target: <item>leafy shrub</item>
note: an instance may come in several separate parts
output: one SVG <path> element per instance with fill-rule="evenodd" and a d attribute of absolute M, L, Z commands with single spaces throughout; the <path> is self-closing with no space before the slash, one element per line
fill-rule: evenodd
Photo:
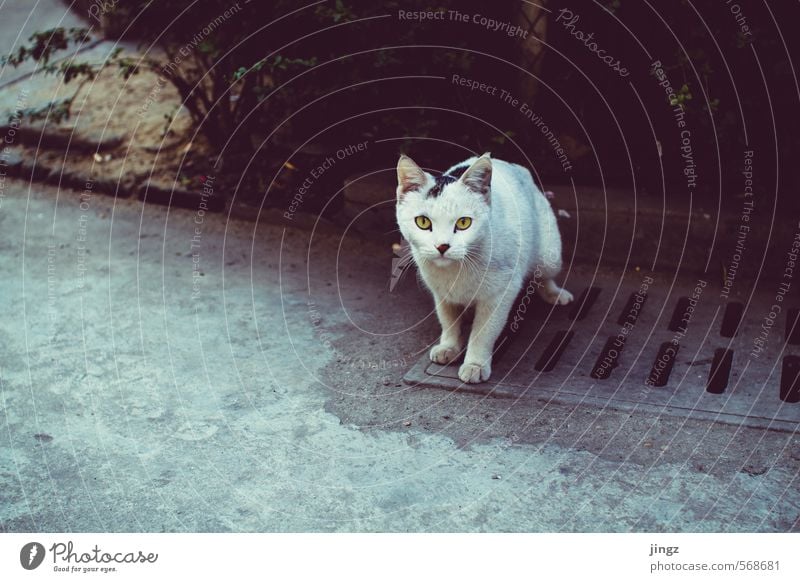
<path fill-rule="evenodd" d="M 496 62 L 459 49 L 467 45 L 476 49 L 475 30 L 453 22 L 434 27 L 398 20 L 397 11 L 433 10 L 492 11 L 508 19 L 508 7 L 487 8 L 482 2 L 446 0 L 433 7 L 423 0 L 376 2 L 339 0 L 303 8 L 290 1 L 231 3 L 224 0 L 133 0 L 102 4 L 105 28 L 138 41 L 145 56 L 140 61 L 116 52 L 102 67 L 117 67 L 126 78 L 147 67 L 177 89 L 196 126 L 224 164 L 225 173 L 243 179 L 247 190 L 263 192 L 272 187 L 276 174 L 286 171 L 284 162 L 306 152 L 322 158 L 346 144 L 379 137 L 409 137 L 408 146 L 433 133 L 460 143 L 489 142 L 495 132 L 479 122 L 462 119 L 460 123 L 448 123 L 442 135 L 442 116 L 433 107 L 458 112 L 464 103 L 444 78 L 454 72 L 467 73 L 480 78 L 498 74 Z M 53 54 L 71 42 L 88 42 L 91 31 L 56 29 L 35 34 L 30 44 L 7 59 L 11 65 L 30 58 L 48 66 L 48 71 L 64 75 L 65 80 L 94 78 L 100 67 L 71 62 L 50 66 Z M 492 34 L 480 48 L 508 58 L 514 54 L 514 39 Z M 342 168 L 328 176 L 340 182 L 340 172 L 352 172 L 354 168 Z M 403 145 L 402 140 L 390 143 L 394 153 Z M 69 102 L 61 110 L 60 118 L 69 115 Z M 301 154 L 293 154 L 304 143 Z M 374 147 L 368 154 L 379 155 Z M 361 158 L 362 167 L 370 161 Z"/>

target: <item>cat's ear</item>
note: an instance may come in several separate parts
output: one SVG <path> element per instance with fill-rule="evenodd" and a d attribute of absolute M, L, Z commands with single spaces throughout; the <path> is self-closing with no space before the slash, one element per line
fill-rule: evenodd
<path fill-rule="evenodd" d="M 397 195 L 399 201 L 401 201 L 409 191 L 422 188 L 425 184 L 427 179 L 424 171 L 408 156 L 401 155 L 397 167 L 397 176 L 398 180 Z"/>
<path fill-rule="evenodd" d="M 464 173 L 461 178 L 462 183 L 470 190 L 488 197 L 491 188 L 492 168 L 492 161 L 489 153 L 485 153 L 472 164 Z"/>

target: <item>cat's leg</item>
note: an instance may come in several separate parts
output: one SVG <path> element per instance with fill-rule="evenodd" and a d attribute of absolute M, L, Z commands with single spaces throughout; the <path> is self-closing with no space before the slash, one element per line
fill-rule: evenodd
<path fill-rule="evenodd" d="M 545 279 L 537 288 L 537 292 L 543 300 L 551 304 L 558 305 L 565 305 L 574 300 L 573 296 L 570 292 L 563 288 L 558 287 L 552 279 Z"/>
<path fill-rule="evenodd" d="M 554 282 L 553 278 L 559 274 L 562 268 L 560 236 L 554 222 L 552 226 L 555 236 L 548 235 L 551 240 L 546 253 L 541 264 L 536 266 L 536 270 L 540 283 L 537 287 L 537 291 L 541 298 L 548 303 L 555 305 L 566 305 L 573 301 L 573 295 L 565 289 L 560 287 Z"/>
<path fill-rule="evenodd" d="M 479 383 L 489 379 L 491 372 L 491 362 L 495 343 L 504 328 L 515 298 L 513 294 L 506 293 L 499 301 L 478 301 L 475 307 L 475 314 L 464 360 L 459 370 L 459 378 L 466 383 Z"/>
<path fill-rule="evenodd" d="M 436 298 L 436 309 L 438 318 L 442 328 L 442 332 L 439 343 L 432 348 L 430 354 L 430 359 L 434 362 L 442 365 L 446 365 L 456 359 L 463 347 L 463 343 L 461 337 L 461 321 L 460 317 L 462 313 L 460 306 Z"/>

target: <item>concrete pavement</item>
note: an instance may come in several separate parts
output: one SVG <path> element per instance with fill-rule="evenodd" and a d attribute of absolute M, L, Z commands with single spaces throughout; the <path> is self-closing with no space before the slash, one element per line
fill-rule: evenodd
<path fill-rule="evenodd" d="M 0 200 L 0 293 L 5 307 L 0 329 L 0 531 L 786 531 L 800 528 L 798 437 L 790 434 L 544 403 L 538 409 L 505 400 L 406 387 L 400 379 L 437 332 L 429 298 L 411 278 L 390 294 L 391 249 L 351 235 L 321 234 L 190 211 L 6 180 Z"/>

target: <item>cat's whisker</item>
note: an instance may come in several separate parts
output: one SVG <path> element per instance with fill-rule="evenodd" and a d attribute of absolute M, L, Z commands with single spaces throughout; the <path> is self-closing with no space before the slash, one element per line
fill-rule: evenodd
<path fill-rule="evenodd" d="M 476 261 L 477 260 L 468 253 L 464 255 L 464 259 L 461 264 L 463 265 L 468 273 L 473 276 L 479 275 L 480 268 Z"/>

